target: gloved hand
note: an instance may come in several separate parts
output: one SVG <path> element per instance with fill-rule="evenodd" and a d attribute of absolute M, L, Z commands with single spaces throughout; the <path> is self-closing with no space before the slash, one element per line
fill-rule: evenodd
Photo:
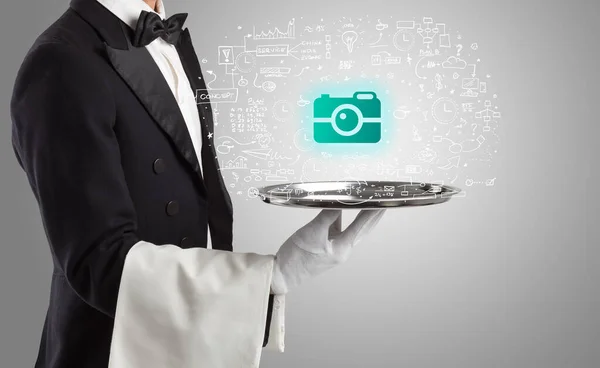
<path fill-rule="evenodd" d="M 386 209 L 376 210 L 361 210 L 353 222 L 342 232 L 341 225 L 342 210 L 324 209 L 313 220 L 298 230 L 289 238 L 285 242 L 276 253 L 271 286 L 272 292 L 276 294 L 284 294 L 301 283 L 305 279 L 316 275 L 346 261 L 353 247 L 377 224 L 384 213 Z"/>

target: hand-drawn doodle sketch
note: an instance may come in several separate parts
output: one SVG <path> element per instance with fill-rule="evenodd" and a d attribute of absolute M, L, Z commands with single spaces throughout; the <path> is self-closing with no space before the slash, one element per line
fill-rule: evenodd
<path fill-rule="evenodd" d="M 479 45 L 477 41 L 442 19 L 419 15 L 398 17 L 380 14 L 328 19 L 318 17 L 293 17 L 246 24 L 232 24 L 229 32 L 212 54 L 203 55 L 206 89 L 194 91 L 198 105 L 211 101 L 215 125 L 213 140 L 227 185 L 248 201 L 258 196 L 258 188 L 271 183 L 320 180 L 339 180 L 350 177 L 354 180 L 378 180 L 462 184 L 469 188 L 493 188 L 498 180 L 493 161 L 499 151 L 501 120 L 498 93 L 489 70 L 478 53 Z M 314 138 L 314 101 L 322 95 L 347 96 L 370 90 L 381 99 L 381 140 L 375 143 L 354 143 L 350 138 L 337 143 L 316 142 Z"/>

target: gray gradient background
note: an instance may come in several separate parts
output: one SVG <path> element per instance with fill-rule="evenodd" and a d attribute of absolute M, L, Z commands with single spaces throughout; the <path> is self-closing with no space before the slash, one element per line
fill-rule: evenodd
<path fill-rule="evenodd" d="M 432 16 L 460 29 L 462 34 L 480 44 L 478 54 L 493 73 L 503 116 L 501 155 L 495 158 L 499 177 L 495 187 L 436 207 L 388 211 L 374 233 L 361 242 L 347 263 L 302 285 L 287 296 L 286 353 L 264 353 L 261 368 L 284 367 L 536 368 L 592 368 L 600 366 L 600 265 L 599 202 L 595 193 L 598 174 L 594 159 L 600 155 L 598 43 L 600 7 L 596 1 L 373 1 L 200 1 L 165 0 L 168 13 L 186 11 L 197 51 L 214 53 L 223 32 L 230 32 L 235 26 L 298 17 L 315 17 L 317 12 L 328 18 L 357 15 L 412 17 Z M 36 202 L 11 149 L 9 103 L 15 74 L 32 40 L 66 9 L 68 0 L 12 0 L 3 2 L 0 12 L 1 62 L 0 69 L 0 173 L 0 367 L 33 367 L 48 299 L 52 263 Z M 284 239 L 318 212 L 270 206 L 234 197 L 236 250 L 273 254 Z M 345 224 L 355 213 L 345 214 Z"/>

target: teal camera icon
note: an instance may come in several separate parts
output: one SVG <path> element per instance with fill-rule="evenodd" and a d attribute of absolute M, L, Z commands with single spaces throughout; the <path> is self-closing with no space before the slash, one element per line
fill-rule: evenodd
<path fill-rule="evenodd" d="M 374 92 L 355 92 L 352 97 L 332 97 L 328 94 L 323 94 L 314 101 L 314 140 L 318 143 L 378 143 L 381 139 L 381 102 Z"/>

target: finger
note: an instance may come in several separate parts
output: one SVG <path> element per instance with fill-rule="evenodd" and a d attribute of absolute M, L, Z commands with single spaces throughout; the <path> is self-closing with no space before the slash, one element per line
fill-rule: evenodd
<path fill-rule="evenodd" d="M 363 227 L 360 232 L 365 234 L 370 232 L 373 227 L 377 224 L 385 212 L 385 209 L 379 209 L 381 210 L 376 210 L 377 214 L 376 214 L 371 218 L 367 221 L 367 222 Z"/>
<path fill-rule="evenodd" d="M 342 229 L 342 214 L 340 210 L 340 214 L 337 218 L 333 223 L 329 229 L 329 238 L 336 236 L 341 233 Z"/>
<path fill-rule="evenodd" d="M 368 221 L 365 225 L 355 236 L 351 241 L 351 246 L 353 246 L 357 244 L 361 241 L 363 237 L 367 236 L 375 226 L 380 220 L 385 212 L 385 209 L 380 209 L 382 210 L 377 210 L 378 213 Z"/>
<path fill-rule="evenodd" d="M 340 235 L 340 239 L 345 242 L 354 243 L 358 235 L 362 235 L 366 234 L 365 227 L 379 215 L 380 217 L 382 214 L 381 210 L 361 210 L 355 219 Z"/>
<path fill-rule="evenodd" d="M 376 211 L 379 213 L 373 217 L 365 226 L 362 231 L 362 233 L 369 233 L 372 229 L 380 220 L 383 216 L 386 210 L 387 209 L 381 209 Z"/>
<path fill-rule="evenodd" d="M 310 223 L 319 227 L 328 228 L 339 218 L 341 219 L 341 210 L 323 209 Z"/>

